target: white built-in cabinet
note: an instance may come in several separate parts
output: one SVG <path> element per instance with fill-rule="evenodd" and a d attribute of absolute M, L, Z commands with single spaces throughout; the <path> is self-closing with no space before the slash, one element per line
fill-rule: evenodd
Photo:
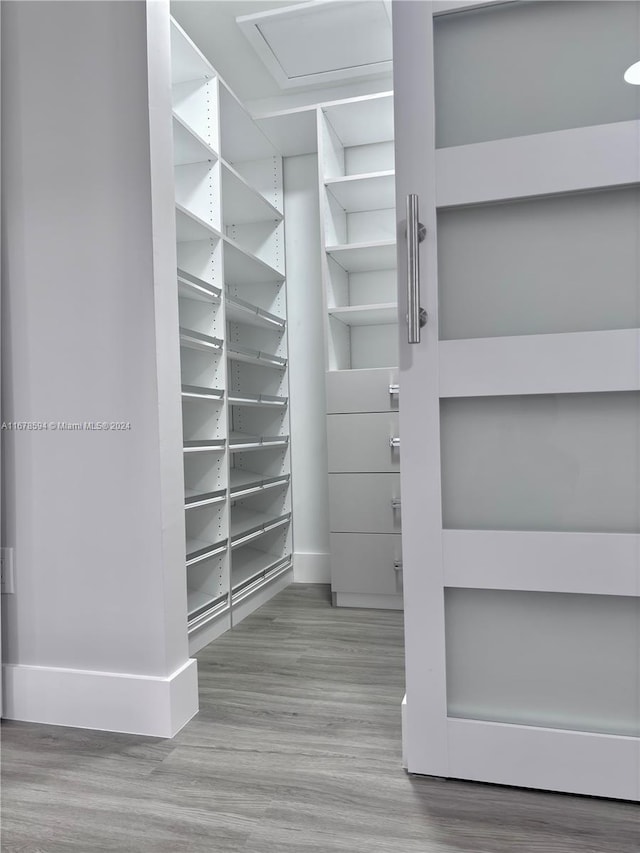
<path fill-rule="evenodd" d="M 392 608 L 402 608 L 401 508 L 399 475 L 398 382 L 398 341 L 393 96 L 390 92 L 319 106 L 317 115 L 323 274 L 326 313 L 327 371 L 327 436 L 328 440 L 331 572 L 333 598 L 335 605 Z"/>
<path fill-rule="evenodd" d="M 233 93 L 179 25 L 172 20 L 171 33 L 175 193 L 183 428 L 189 648 L 192 654 L 249 613 L 291 580 L 292 552 L 290 485 L 286 306 L 282 158 Z"/>

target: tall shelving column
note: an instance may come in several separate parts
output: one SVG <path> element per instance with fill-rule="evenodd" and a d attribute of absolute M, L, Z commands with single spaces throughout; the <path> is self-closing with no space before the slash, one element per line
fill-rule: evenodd
<path fill-rule="evenodd" d="M 188 624 L 191 653 L 230 627 L 228 474 L 227 421 L 225 408 L 226 364 L 224 354 L 223 253 L 222 246 L 219 84 L 215 70 L 178 25 L 172 21 L 171 30 L 175 193 L 182 388 Z"/>
<path fill-rule="evenodd" d="M 193 653 L 232 626 L 292 580 L 292 562 L 283 197 L 281 156 L 253 122 L 247 111 L 179 25 L 172 20 L 173 114 L 184 445 L 186 551 L 190 649 Z"/>
<path fill-rule="evenodd" d="M 402 608 L 402 582 L 398 415 L 398 349 L 393 102 L 393 94 L 389 92 L 322 105 L 318 110 L 318 147 L 322 238 L 322 263 L 326 313 L 327 379 L 331 569 L 334 604 L 348 606 Z"/>
<path fill-rule="evenodd" d="M 282 158 L 229 88 L 220 82 L 223 249 L 227 331 L 230 515 L 230 572 L 233 624 L 240 620 L 292 579 L 292 564 L 287 347 Z"/>

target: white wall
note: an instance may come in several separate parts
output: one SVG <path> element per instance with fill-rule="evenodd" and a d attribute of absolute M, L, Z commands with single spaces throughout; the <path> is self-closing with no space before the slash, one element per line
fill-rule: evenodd
<path fill-rule="evenodd" d="M 294 535 L 294 578 L 296 582 L 330 583 L 326 416 L 325 363 L 321 269 L 317 157 L 313 154 L 284 159 L 284 169 L 289 347 L 289 372 L 291 407 L 292 492 Z"/>
<path fill-rule="evenodd" d="M 164 88 L 168 51 L 167 7 L 151 3 L 149 23 L 144 2 L 25 2 L 2 4 L 3 213 L 3 421 L 51 422 L 120 421 L 132 425 L 125 431 L 4 431 L 4 544 L 15 548 L 16 593 L 4 598 L 5 715 L 49 722 L 168 735 L 185 723 L 198 707 L 195 665 L 188 664 L 182 495 L 176 283 L 154 274 L 154 269 L 170 269 L 163 232 L 171 223 L 152 216 L 152 201 L 168 197 L 172 174 L 157 169 L 170 143 L 170 122 L 158 122 Z M 152 119 L 160 136 L 150 151 L 147 24 L 159 40 L 151 94 Z"/>

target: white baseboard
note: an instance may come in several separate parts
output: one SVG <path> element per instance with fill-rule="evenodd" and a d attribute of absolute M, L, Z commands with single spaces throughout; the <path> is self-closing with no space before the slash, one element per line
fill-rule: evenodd
<path fill-rule="evenodd" d="M 333 593 L 334 605 L 338 607 L 403 610 L 403 599 L 402 595 L 390 595 L 358 593 Z"/>
<path fill-rule="evenodd" d="M 164 678 L 131 674 L 97 672 L 59 668 L 8 664 L 3 665 L 4 693 L 4 718 L 39 723 L 170 738 L 174 736 L 198 711 L 197 661 L 190 659 L 170 676 Z"/>
<path fill-rule="evenodd" d="M 406 728 L 407 724 L 406 718 L 407 708 L 406 694 L 405 693 L 401 705 L 401 726 L 402 748 L 402 767 L 406 770 L 408 767 L 406 742 L 407 736 Z"/>
<path fill-rule="evenodd" d="M 329 584 L 331 581 L 331 572 L 330 555 L 326 553 L 295 552 L 293 561 L 294 571 L 294 583 L 316 583 Z"/>

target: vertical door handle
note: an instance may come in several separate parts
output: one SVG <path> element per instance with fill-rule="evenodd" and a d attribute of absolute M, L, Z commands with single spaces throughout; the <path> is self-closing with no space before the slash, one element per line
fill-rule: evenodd
<path fill-rule="evenodd" d="M 420 282 L 419 245 L 426 237 L 426 228 L 419 220 L 418 198 L 417 194 L 408 194 L 407 199 L 407 298 L 408 344 L 414 344 L 420 343 L 420 329 L 426 324 L 427 318 L 426 312 L 420 305 Z"/>

